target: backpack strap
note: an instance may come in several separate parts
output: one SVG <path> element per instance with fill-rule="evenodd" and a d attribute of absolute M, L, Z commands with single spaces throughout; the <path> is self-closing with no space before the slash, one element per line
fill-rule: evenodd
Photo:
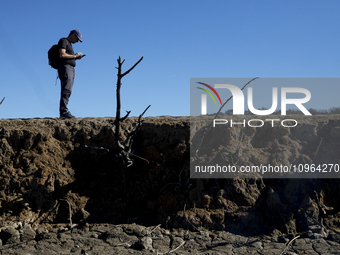
<path fill-rule="evenodd" d="M 55 87 L 57 85 L 58 75 L 58 71 L 57 69 L 56 76 Z"/>

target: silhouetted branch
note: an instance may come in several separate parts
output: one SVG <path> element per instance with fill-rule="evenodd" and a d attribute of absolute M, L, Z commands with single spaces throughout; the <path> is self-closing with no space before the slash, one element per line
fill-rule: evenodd
<path fill-rule="evenodd" d="M 142 123 L 141 119 L 144 114 L 150 106 L 150 104 L 139 117 L 138 122 L 134 128 L 131 131 L 127 132 L 127 137 L 124 142 L 120 142 L 121 132 L 121 122 L 125 120 L 129 115 L 131 111 L 127 111 L 127 114 L 122 119 L 120 115 L 121 113 L 121 108 L 120 91 L 122 83 L 120 80 L 132 70 L 142 61 L 143 57 L 142 57 L 126 72 L 122 73 L 122 65 L 125 60 L 122 61 L 120 55 L 117 61 L 118 63 L 117 85 L 116 96 L 117 100 L 116 119 L 112 128 L 115 137 L 115 141 L 118 147 L 120 152 L 119 154 L 122 156 L 124 165 L 128 167 L 132 165 L 132 161 L 129 156 L 132 155 L 131 150 L 133 138 L 141 127 Z M 137 157 L 137 155 L 133 155 Z"/>
<path fill-rule="evenodd" d="M 215 120 L 216 118 L 221 111 L 224 106 L 231 100 L 233 96 L 229 96 L 231 97 L 221 106 L 219 110 L 216 114 L 214 118 Z M 249 84 L 256 79 L 260 78 L 258 77 L 256 77 L 252 79 L 243 86 L 241 90 L 242 90 Z"/>
<path fill-rule="evenodd" d="M 133 161 L 130 159 L 130 155 L 141 159 L 149 163 L 146 159 L 132 153 L 132 145 L 134 137 L 141 128 L 142 122 L 141 118 L 151 105 L 149 105 L 139 117 L 137 122 L 134 127 L 129 130 L 123 128 L 126 136 L 125 140 L 121 141 L 123 136 L 121 134 L 121 122 L 128 118 L 131 111 L 127 111 L 127 114 L 121 119 L 121 106 L 120 91 L 122 83 L 121 80 L 126 75 L 138 65 L 142 61 L 143 57 L 142 57 L 126 72 L 122 73 L 122 66 L 125 60 L 122 61 L 120 55 L 117 60 L 118 64 L 117 85 L 116 93 L 117 105 L 116 114 L 116 118 L 113 125 L 111 129 L 113 133 L 114 137 L 114 149 L 118 148 L 118 152 L 115 152 L 115 156 L 122 158 L 124 166 L 128 167 L 132 165 Z M 84 146 L 91 149 L 110 151 L 107 149 L 102 147 L 98 147 Z"/>
<path fill-rule="evenodd" d="M 117 100 L 116 118 L 115 125 L 116 125 L 115 136 L 116 141 L 118 141 L 120 134 L 120 122 L 126 119 L 130 112 L 122 119 L 120 117 L 121 106 L 120 93 L 121 86 L 122 84 L 121 79 L 139 64 L 143 58 L 142 56 L 139 61 L 134 64 L 129 70 L 122 74 L 122 64 L 123 64 L 125 60 L 121 61 L 121 57 L 119 56 L 118 60 L 117 58 L 118 65 L 117 84 L 116 96 Z"/>
<path fill-rule="evenodd" d="M 123 74 L 122 73 L 122 77 L 123 77 L 127 74 L 132 70 L 142 61 L 143 57 L 141 57 L 139 61 L 134 64 L 134 66 L 133 66 L 127 71 Z M 123 63 L 125 61 L 124 59 Z"/>

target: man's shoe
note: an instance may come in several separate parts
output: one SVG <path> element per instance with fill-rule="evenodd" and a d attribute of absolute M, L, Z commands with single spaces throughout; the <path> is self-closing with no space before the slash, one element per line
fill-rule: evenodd
<path fill-rule="evenodd" d="M 61 114 L 60 113 L 60 118 L 63 119 L 68 119 L 75 118 L 75 116 L 73 116 L 70 112 L 66 112 Z"/>

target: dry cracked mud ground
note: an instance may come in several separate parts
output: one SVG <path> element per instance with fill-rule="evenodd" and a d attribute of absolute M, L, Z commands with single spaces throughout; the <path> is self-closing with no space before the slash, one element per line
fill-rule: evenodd
<path fill-rule="evenodd" d="M 299 179 L 275 178 L 269 179 L 256 176 L 249 178 L 209 179 L 189 179 L 190 137 L 201 131 L 199 126 L 190 136 L 190 119 L 186 117 L 150 117 L 144 119 L 143 127 L 135 139 L 133 148 L 134 164 L 126 169 L 122 168 L 116 156 L 111 128 L 114 118 L 79 118 L 70 120 L 46 119 L 0 120 L 0 253 L 6 254 L 214 254 L 340 254 L 339 244 L 340 238 L 340 187 L 338 178 L 307 178 Z M 243 164 L 318 162 L 331 159 L 335 164 L 339 164 L 340 116 L 325 116 L 298 117 L 299 126 L 293 128 L 277 129 L 242 127 L 225 131 L 225 136 L 221 141 L 221 152 L 234 155 L 237 147 Z M 123 125 L 127 128 L 133 126 L 138 118 L 128 118 Z"/>

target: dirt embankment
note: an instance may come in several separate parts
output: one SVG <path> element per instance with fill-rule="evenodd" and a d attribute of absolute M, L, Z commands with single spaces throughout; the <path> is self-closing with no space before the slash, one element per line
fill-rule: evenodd
<path fill-rule="evenodd" d="M 114 119 L 110 118 L 87 118 L 71 120 L 47 119 L 12 120 L 0 120 L 0 127 L 0 160 L 1 164 L 0 193 L 1 207 L 0 211 L 1 221 L 19 220 L 31 223 L 68 221 L 68 203 L 72 209 L 73 222 L 78 222 L 85 219 L 98 222 L 130 222 L 135 221 L 146 224 L 163 219 L 168 212 L 158 206 L 161 189 L 171 182 L 178 182 L 178 176 L 188 160 L 188 149 L 189 125 L 187 119 L 171 118 L 155 118 L 147 119 L 143 125 L 143 131 L 137 135 L 133 148 L 133 153 L 138 156 L 147 159 L 149 163 L 135 156 L 133 166 L 123 170 L 120 165 L 113 150 L 113 135 L 111 129 Z M 130 118 L 125 123 L 126 127 L 133 125 L 138 119 Z M 108 150 L 98 150 L 99 146 Z M 188 178 L 184 173 L 183 178 Z"/>
<path fill-rule="evenodd" d="M 135 223 L 147 226 L 161 224 L 165 228 L 183 228 L 191 230 L 226 230 L 235 234 L 250 235 L 269 234 L 273 235 L 292 234 L 307 231 L 312 225 L 320 225 L 321 217 L 326 228 L 337 231 L 340 226 L 340 187 L 339 179 L 264 179 L 260 177 L 245 179 L 189 179 L 190 131 L 190 120 L 186 117 L 157 117 L 145 119 L 142 130 L 136 138 L 133 146 L 134 164 L 125 170 L 121 167 L 112 147 L 113 141 L 112 127 L 114 118 L 89 118 L 68 120 L 50 119 L 0 120 L 0 225 L 5 226 L 10 222 L 23 222 L 36 226 L 43 223 L 68 223 L 70 214 L 73 223 L 85 222 L 100 223 Z M 318 155 L 340 156 L 336 144 L 340 142 L 340 117 L 312 117 L 307 122 L 299 121 L 299 126 L 289 129 L 282 129 L 278 137 L 265 128 L 252 128 L 243 130 L 242 161 L 261 160 L 278 160 L 270 156 L 270 152 L 274 152 L 284 160 L 289 161 L 296 159 L 312 160 L 318 148 Z M 226 136 L 229 146 L 225 147 L 224 153 L 235 153 L 235 148 L 239 146 L 238 130 L 235 135 L 231 133 Z M 128 118 L 123 126 L 128 127 L 137 121 L 137 118 Z M 330 147 L 318 147 L 322 136 L 324 145 L 331 143 Z"/>

